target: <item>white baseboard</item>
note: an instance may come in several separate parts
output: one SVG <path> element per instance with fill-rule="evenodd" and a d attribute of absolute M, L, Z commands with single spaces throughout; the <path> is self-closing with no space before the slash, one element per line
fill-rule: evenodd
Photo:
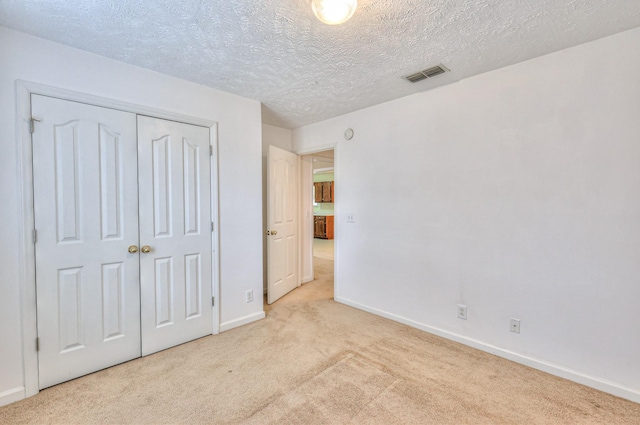
<path fill-rule="evenodd" d="M 424 324 L 390 313 L 374 308 L 340 297 L 336 296 L 335 301 L 418 329 L 498 356 L 559 377 L 635 402 L 640 404 L 640 391 L 622 386 L 614 382 L 592 376 L 555 364 L 542 360 L 530 357 L 470 338 Z"/>
<path fill-rule="evenodd" d="M 248 324 L 261 319 L 265 318 L 265 314 L 264 310 L 259 312 L 248 315 L 229 321 L 221 323 L 220 328 L 220 332 L 224 332 L 234 328 Z"/>
<path fill-rule="evenodd" d="M 314 276 L 312 274 L 311 276 L 303 277 L 301 281 L 301 284 L 304 284 L 310 282 L 314 280 Z"/>
<path fill-rule="evenodd" d="M 25 387 L 21 386 L 22 387 L 17 387 L 0 393 L 0 406 L 8 405 L 9 404 L 20 400 L 25 399 Z"/>

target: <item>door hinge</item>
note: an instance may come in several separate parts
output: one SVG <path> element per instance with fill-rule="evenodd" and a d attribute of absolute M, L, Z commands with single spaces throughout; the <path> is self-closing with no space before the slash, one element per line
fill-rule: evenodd
<path fill-rule="evenodd" d="M 37 242 L 37 230 L 35 229 L 32 230 L 32 235 L 33 243 L 36 244 Z"/>
<path fill-rule="evenodd" d="M 214 228 L 215 230 L 214 226 L 214 222 L 211 222 L 211 232 L 214 232 Z"/>
<path fill-rule="evenodd" d="M 212 306 L 215 306 L 215 297 L 212 297 Z"/>
<path fill-rule="evenodd" d="M 31 117 L 29 123 L 30 121 L 30 133 L 33 134 L 35 130 L 35 126 L 34 124 L 37 120 L 37 122 L 41 122 L 41 120 L 36 118 Z"/>
<path fill-rule="evenodd" d="M 39 337 L 37 337 L 36 340 L 36 351 L 39 351 L 40 346 L 39 341 Z"/>
<path fill-rule="evenodd" d="M 209 150 L 210 156 L 213 156 L 213 146 L 211 145 L 209 145 Z"/>

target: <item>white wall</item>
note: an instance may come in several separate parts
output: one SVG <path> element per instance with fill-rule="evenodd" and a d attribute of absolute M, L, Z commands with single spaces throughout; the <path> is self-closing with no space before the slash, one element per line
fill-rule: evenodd
<path fill-rule="evenodd" d="M 243 98 L 101 57 L 0 27 L 0 164 L 0 263 L 0 404 L 15 398 L 24 384 L 22 363 L 20 317 L 20 288 L 18 264 L 19 229 L 18 180 L 16 142 L 16 79 L 24 80 L 212 120 L 219 123 L 220 246 L 221 255 L 221 328 L 230 328 L 240 319 L 264 317 L 263 307 L 259 297 L 254 303 L 244 303 L 244 292 L 251 288 L 257 293 L 262 290 L 261 167 L 261 111 L 259 102 Z"/>
<path fill-rule="evenodd" d="M 292 151 L 292 134 L 291 130 L 265 124 L 262 124 L 262 165 L 263 205 L 262 215 L 263 219 L 263 230 L 262 235 L 267 229 L 267 158 L 270 144 L 288 151 Z M 266 291 L 268 274 L 267 265 L 267 242 L 266 237 L 263 237 L 263 291 Z"/>
<path fill-rule="evenodd" d="M 287 129 L 265 124 L 262 124 L 262 137 L 263 157 L 266 158 L 268 153 L 268 147 L 272 145 L 288 151 L 292 151 L 292 130 Z"/>
<path fill-rule="evenodd" d="M 340 210 L 335 222 L 341 239 L 338 260 L 339 300 L 551 372 L 640 402 L 640 307 L 640 77 L 640 28 L 451 84 L 293 131 L 294 149 L 299 152 L 339 141 L 336 157 L 340 179 Z M 521 334 L 509 333 L 509 317 L 521 318 Z M 468 305 L 468 321 L 456 318 L 456 304 Z M 355 139 L 345 142 L 341 136 L 347 127 L 355 129 Z M 354 224 L 346 224 L 345 214 L 354 213 Z"/>

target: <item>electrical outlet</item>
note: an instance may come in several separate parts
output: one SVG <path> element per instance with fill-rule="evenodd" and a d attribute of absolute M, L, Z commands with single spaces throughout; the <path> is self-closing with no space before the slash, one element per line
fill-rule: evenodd
<path fill-rule="evenodd" d="M 466 305 L 458 304 L 457 307 L 457 317 L 464 320 L 467 320 L 467 307 Z"/>
<path fill-rule="evenodd" d="M 245 301 L 246 303 L 253 302 L 253 290 L 247 290 L 245 294 Z"/>
<path fill-rule="evenodd" d="M 510 321 L 510 331 L 516 333 L 520 334 L 520 319 L 511 318 Z"/>
<path fill-rule="evenodd" d="M 349 223 L 355 223 L 355 218 L 353 213 L 348 213 L 346 216 L 346 222 Z"/>

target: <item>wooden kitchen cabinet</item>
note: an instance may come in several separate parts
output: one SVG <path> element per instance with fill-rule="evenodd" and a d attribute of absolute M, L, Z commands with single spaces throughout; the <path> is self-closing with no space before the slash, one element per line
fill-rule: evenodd
<path fill-rule="evenodd" d="M 314 183 L 314 202 L 317 203 L 321 203 L 323 198 L 323 183 L 319 182 L 315 182 L 317 183 Z"/>
<path fill-rule="evenodd" d="M 334 216 L 314 216 L 314 238 L 334 239 Z"/>
<path fill-rule="evenodd" d="M 330 203 L 334 202 L 334 182 L 332 181 L 330 182 L 318 182 L 314 183 L 315 195 L 314 199 L 315 203 Z"/>
<path fill-rule="evenodd" d="M 319 238 L 324 237 L 324 236 L 326 232 L 326 217 L 324 216 L 314 216 L 314 238 Z"/>
<path fill-rule="evenodd" d="M 323 202 L 333 202 L 333 182 L 324 182 L 323 185 L 322 189 L 323 195 Z"/>

